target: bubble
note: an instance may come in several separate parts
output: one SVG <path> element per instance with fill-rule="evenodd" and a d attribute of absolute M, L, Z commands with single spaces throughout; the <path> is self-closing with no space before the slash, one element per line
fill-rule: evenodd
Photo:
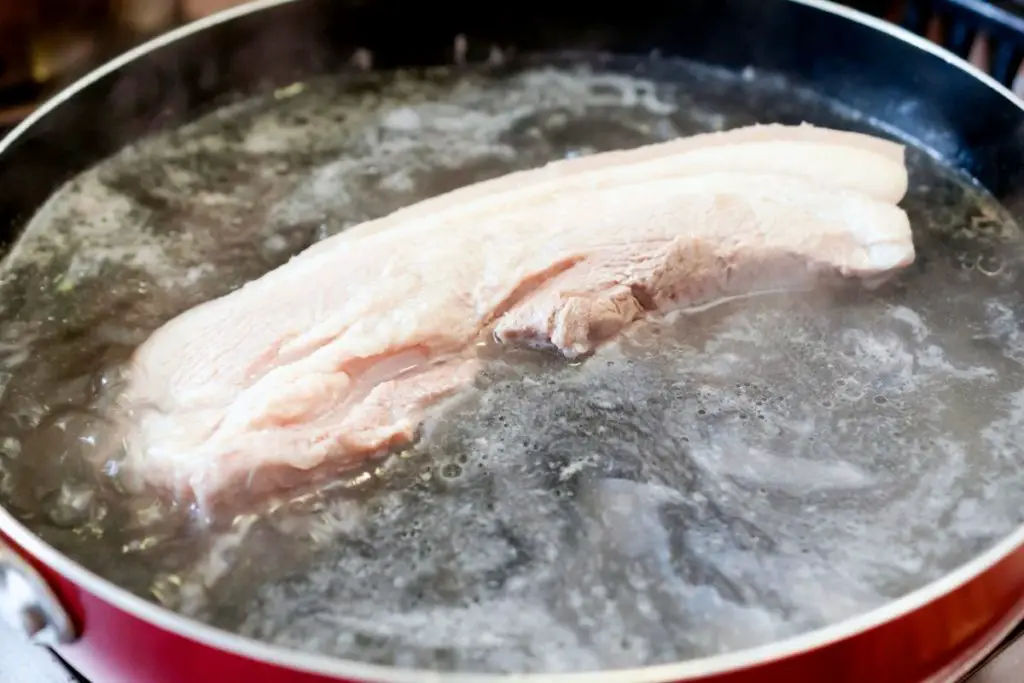
<path fill-rule="evenodd" d="M 55 496 L 49 498 L 47 504 L 47 516 L 51 523 L 62 528 L 71 528 L 89 520 L 97 492 L 89 484 L 80 484 L 64 483 L 58 490 Z"/>
<path fill-rule="evenodd" d="M 995 255 L 984 255 L 978 259 L 976 265 L 978 271 L 984 275 L 992 277 L 999 275 L 1003 272 L 1005 265 L 1003 259 Z"/>
<path fill-rule="evenodd" d="M 17 458 L 21 451 L 21 442 L 15 437 L 8 436 L 0 438 L 0 458 L 5 458 L 13 460 Z"/>
<path fill-rule="evenodd" d="M 447 479 L 455 479 L 461 476 L 463 472 L 462 468 L 458 464 L 450 463 L 441 467 L 441 476 Z"/>

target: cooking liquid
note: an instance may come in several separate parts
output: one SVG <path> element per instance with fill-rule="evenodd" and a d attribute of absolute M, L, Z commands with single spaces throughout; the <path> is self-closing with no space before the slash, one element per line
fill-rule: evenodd
<path fill-rule="evenodd" d="M 912 186 L 904 204 L 914 225 L 918 262 L 880 290 L 856 288 L 738 300 L 637 325 L 621 341 L 573 364 L 536 352 L 481 347 L 489 363 L 475 386 L 428 419 L 417 446 L 331 483 L 271 500 L 264 508 L 205 525 L 189 507 L 126 489 L 108 415 L 125 359 L 152 330 L 184 309 L 231 290 L 327 235 L 454 187 L 561 158 L 771 120 L 874 131 L 871 120 L 753 70 L 736 75 L 676 62 L 559 66 L 342 77 L 299 84 L 139 143 L 70 182 L 37 215 L 3 267 L 0 297 L 0 502 L 48 542 L 105 577 L 147 598 L 220 627 L 282 646 L 379 663 L 447 670 L 557 672 L 636 666 L 734 651 L 837 622 L 921 587 L 970 559 L 1019 525 L 1024 512 L 1024 346 L 1018 228 L 990 197 L 919 150 L 908 150 Z"/>

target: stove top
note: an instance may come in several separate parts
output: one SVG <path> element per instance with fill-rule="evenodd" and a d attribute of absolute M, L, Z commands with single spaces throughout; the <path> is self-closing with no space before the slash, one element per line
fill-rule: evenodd
<path fill-rule="evenodd" d="M 246 1 L 242 0 L 38 0 L 22 3 L 0 1 L 0 135 L 6 133 L 43 101 L 76 78 L 128 48 L 180 24 Z"/>
<path fill-rule="evenodd" d="M 1011 683 L 1021 681 L 1024 668 L 1024 624 L 1022 624 L 987 657 L 975 671 L 963 679 L 963 683 Z"/>
<path fill-rule="evenodd" d="M 14 637 L 12 633 L 5 632 L 5 628 L 0 622 L 0 683 L 104 683 L 100 681 L 90 681 L 80 675 L 53 653 L 41 647 L 28 644 Z M 971 673 L 960 681 L 938 682 L 934 683 L 1020 683 L 1024 669 L 1024 623 L 1002 643 Z"/>

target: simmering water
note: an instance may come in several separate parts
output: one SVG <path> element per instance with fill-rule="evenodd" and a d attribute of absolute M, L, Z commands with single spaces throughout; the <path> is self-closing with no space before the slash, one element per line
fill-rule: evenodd
<path fill-rule="evenodd" d="M 1024 508 L 1024 348 L 1018 229 L 990 197 L 922 152 L 910 149 L 911 189 L 905 204 L 914 226 L 918 260 L 907 272 L 876 292 L 856 289 L 750 298 L 643 324 L 587 361 L 566 363 L 535 352 L 484 348 L 489 364 L 475 386 L 428 419 L 418 445 L 352 476 L 210 525 L 158 496 L 125 492 L 105 415 L 125 358 L 163 320 L 265 272 L 316 240 L 438 192 L 554 159 L 770 120 L 872 130 L 869 120 L 755 71 L 734 75 L 678 62 L 588 67 L 559 66 L 346 77 L 299 84 L 139 143 L 70 182 L 37 215 L 4 266 L 0 298 L 0 501 L 42 537 L 97 572 L 149 599 L 228 630 L 289 647 L 381 663 L 460 670 L 561 671 L 644 665 L 740 649 L 836 622 L 919 588 L 973 557 L 1020 524 Z"/>

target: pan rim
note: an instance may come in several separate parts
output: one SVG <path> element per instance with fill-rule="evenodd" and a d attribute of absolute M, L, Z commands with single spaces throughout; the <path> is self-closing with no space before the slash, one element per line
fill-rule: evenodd
<path fill-rule="evenodd" d="M 78 587 L 115 608 L 156 627 L 205 646 L 254 661 L 315 675 L 397 683 L 424 683 L 445 681 L 453 683 L 490 683 L 513 680 L 528 683 L 582 683 L 587 680 L 602 683 L 652 683 L 669 680 L 687 680 L 730 673 L 771 662 L 792 658 L 853 638 L 908 615 L 947 596 L 985 573 L 1024 546 L 1024 523 L 986 551 L 937 580 L 881 606 L 829 626 L 759 646 L 713 656 L 640 668 L 551 674 L 506 674 L 432 671 L 376 665 L 281 647 L 225 631 L 189 618 L 136 595 L 98 575 L 42 540 L 0 505 L 0 531 L 22 549 Z M 253 0 L 192 22 L 154 38 L 115 57 L 54 95 L 0 140 L 0 156 L 49 113 L 92 84 L 141 57 L 217 24 L 301 0 Z M 785 0 L 863 25 L 922 50 L 977 79 L 1024 112 L 1024 103 L 994 78 L 963 59 L 920 36 L 884 20 L 828 0 Z"/>

